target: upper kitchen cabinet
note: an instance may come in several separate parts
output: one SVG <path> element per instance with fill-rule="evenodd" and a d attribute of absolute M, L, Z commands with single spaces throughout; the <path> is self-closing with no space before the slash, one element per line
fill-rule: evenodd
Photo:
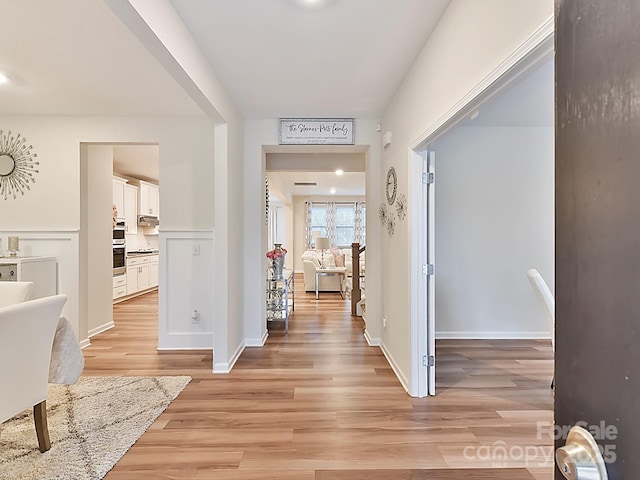
<path fill-rule="evenodd" d="M 159 187 L 156 185 L 142 181 L 140 181 L 139 196 L 139 215 L 147 215 L 154 216 L 159 218 Z"/>
<path fill-rule="evenodd" d="M 127 234 L 137 234 L 138 220 L 137 221 L 138 212 L 138 192 L 139 190 L 137 186 L 126 184 L 124 193 L 125 197 L 124 204 L 125 202 L 125 209 L 124 213 L 125 217 L 125 230 Z"/>
<path fill-rule="evenodd" d="M 113 176 L 113 203 L 117 210 L 117 219 L 125 222 L 125 186 L 128 180 L 118 177 Z"/>

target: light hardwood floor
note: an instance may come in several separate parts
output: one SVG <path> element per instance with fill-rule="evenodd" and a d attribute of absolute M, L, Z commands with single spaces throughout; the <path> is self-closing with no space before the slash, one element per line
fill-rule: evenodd
<path fill-rule="evenodd" d="M 265 348 L 247 348 L 229 375 L 211 375 L 211 351 L 157 352 L 157 292 L 113 306 L 116 327 L 93 338 L 91 346 L 85 349 L 85 375 L 191 375 L 194 379 L 105 478 L 112 480 L 123 479 L 340 480 L 418 479 L 441 480 L 475 479 L 551 480 L 553 470 L 543 452 L 550 456 L 552 442 L 548 435 L 539 437 L 537 422 L 552 423 L 553 398 L 549 386 L 553 364 L 550 346 L 544 341 L 440 341 L 437 347 L 437 397 L 419 399 L 408 397 L 379 349 L 366 346 L 361 319 L 349 315 L 349 304 L 337 294 L 322 294 L 317 302 L 312 294 L 296 293 L 296 310 L 291 319 L 289 336 L 285 336 L 281 325 L 273 324 Z M 505 448 L 511 455 L 500 457 Z"/>

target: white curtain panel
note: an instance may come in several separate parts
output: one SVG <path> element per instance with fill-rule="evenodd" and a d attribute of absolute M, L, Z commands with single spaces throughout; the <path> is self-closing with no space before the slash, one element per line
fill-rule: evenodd
<path fill-rule="evenodd" d="M 306 202 L 306 207 L 305 230 L 306 233 L 305 238 L 305 250 L 309 250 L 312 249 L 312 233 L 311 228 L 312 210 L 313 202 Z"/>
<path fill-rule="evenodd" d="M 363 242 L 362 214 L 363 206 L 363 202 L 355 202 L 355 211 L 354 234 L 354 240 L 352 241 L 362 244 Z"/>
<path fill-rule="evenodd" d="M 328 202 L 326 209 L 326 221 L 327 235 L 330 241 L 330 244 L 332 248 L 336 246 L 337 241 L 336 226 L 335 216 L 336 204 L 333 202 Z"/>

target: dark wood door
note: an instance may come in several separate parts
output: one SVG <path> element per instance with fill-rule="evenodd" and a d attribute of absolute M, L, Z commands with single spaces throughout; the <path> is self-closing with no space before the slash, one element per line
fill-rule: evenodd
<path fill-rule="evenodd" d="M 557 426 L 571 426 L 581 421 L 590 426 L 598 443 L 605 451 L 609 478 L 613 480 L 637 478 L 640 474 L 640 355 L 640 146 L 640 2 L 636 0 L 556 0 L 556 395 L 555 411 Z M 564 444 L 562 435 L 557 435 L 557 446 Z M 556 479 L 563 478 L 557 470 Z"/>

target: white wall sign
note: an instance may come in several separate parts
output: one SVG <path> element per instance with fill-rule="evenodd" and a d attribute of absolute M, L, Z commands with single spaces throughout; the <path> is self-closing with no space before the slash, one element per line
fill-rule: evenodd
<path fill-rule="evenodd" d="M 279 124 L 279 144 L 306 145 L 306 144 L 349 145 L 355 144 L 354 129 L 354 118 L 344 118 L 342 119 L 280 119 Z"/>

